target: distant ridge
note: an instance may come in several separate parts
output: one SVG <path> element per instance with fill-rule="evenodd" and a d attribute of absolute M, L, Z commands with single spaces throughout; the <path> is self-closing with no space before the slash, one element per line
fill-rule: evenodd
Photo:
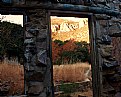
<path fill-rule="evenodd" d="M 88 19 L 86 18 L 80 18 L 80 19 L 79 21 L 67 19 L 62 19 L 59 17 L 60 18 L 56 17 L 58 18 L 51 18 L 51 26 L 52 36 L 52 40 L 59 40 L 64 41 L 72 39 L 76 41 L 85 41 L 89 43 L 89 34 L 88 23 Z"/>

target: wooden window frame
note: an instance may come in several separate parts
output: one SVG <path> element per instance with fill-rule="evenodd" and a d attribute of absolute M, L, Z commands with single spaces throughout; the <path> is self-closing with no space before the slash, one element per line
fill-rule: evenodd
<path fill-rule="evenodd" d="M 52 76 L 51 81 L 53 85 L 53 71 L 52 56 L 52 47 L 51 43 L 52 45 L 51 32 L 51 23 L 50 16 L 54 16 L 69 17 L 75 17 L 84 18 L 88 18 L 89 31 L 90 47 L 91 55 L 91 59 L 92 75 L 92 83 L 93 93 L 93 97 L 101 97 L 101 86 L 100 82 L 101 84 L 100 76 L 99 61 L 98 61 L 99 59 L 97 53 L 98 55 L 98 48 L 96 46 L 96 38 L 97 34 L 96 36 L 97 33 L 95 29 L 95 21 L 93 13 L 78 12 L 68 11 L 52 10 L 48 10 L 48 20 L 49 26 L 48 33 L 49 49 L 49 55 L 50 55 L 52 70 L 51 68 L 52 72 L 51 70 Z M 53 91 L 53 97 L 54 97 L 54 89 Z"/>

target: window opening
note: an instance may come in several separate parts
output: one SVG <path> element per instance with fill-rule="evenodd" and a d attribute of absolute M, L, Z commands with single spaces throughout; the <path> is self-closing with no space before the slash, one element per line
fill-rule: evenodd
<path fill-rule="evenodd" d="M 6 15 L 2 14 L 1 16 L 0 14 L 0 86 L 0 96 L 5 96 L 20 95 L 24 93 L 24 66 L 23 68 L 24 61 L 23 57 L 24 51 L 23 46 L 24 36 L 23 19 L 23 15 L 12 15 L 10 14 Z"/>
<path fill-rule="evenodd" d="M 52 49 L 52 55 L 53 73 L 54 91 L 54 93 L 55 97 L 69 97 L 67 96 L 77 97 L 82 96 L 93 97 L 92 90 L 92 84 L 91 69 L 90 54 L 90 50 L 89 31 L 88 18 L 69 17 L 51 16 L 51 31 Z"/>

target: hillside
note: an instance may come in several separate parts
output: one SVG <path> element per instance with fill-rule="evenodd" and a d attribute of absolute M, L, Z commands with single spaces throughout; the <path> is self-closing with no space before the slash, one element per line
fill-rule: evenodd
<path fill-rule="evenodd" d="M 88 23 L 88 19 L 86 18 L 81 18 L 79 19 L 78 17 L 78 22 L 76 19 L 75 21 L 70 19 L 65 18 L 67 19 L 62 18 L 54 17 L 55 18 L 51 17 L 51 23 L 52 39 L 55 40 L 59 40 L 64 41 L 72 39 L 76 41 L 85 41 L 89 43 L 89 34 Z"/>

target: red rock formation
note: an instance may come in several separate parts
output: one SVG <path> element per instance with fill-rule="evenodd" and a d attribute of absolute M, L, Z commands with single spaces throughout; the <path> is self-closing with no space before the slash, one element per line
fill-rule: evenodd
<path fill-rule="evenodd" d="M 84 41 L 89 42 L 89 35 L 88 22 L 87 18 L 83 19 L 81 19 L 81 17 L 79 21 L 75 21 L 64 19 L 56 18 L 52 19 L 54 18 L 51 18 L 51 23 L 52 39 L 55 40 L 59 40 L 64 41 L 68 40 L 73 39 L 76 41 Z"/>

